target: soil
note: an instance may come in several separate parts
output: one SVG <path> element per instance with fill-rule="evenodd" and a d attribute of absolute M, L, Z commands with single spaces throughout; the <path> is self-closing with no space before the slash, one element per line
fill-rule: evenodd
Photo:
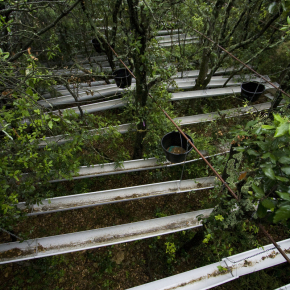
<path fill-rule="evenodd" d="M 39 259 L 1 265 L 0 285 L 5 289 L 103 289 L 125 289 L 183 272 L 218 261 L 220 257 L 214 256 L 213 251 L 203 244 L 197 247 L 192 247 L 186 251 L 173 251 L 173 255 L 169 254 L 168 245 L 180 247 L 193 238 L 199 229 L 194 229 L 186 231 L 138 241 Z M 16 234 L 26 239 L 30 239 L 107 227 L 193 211 L 214 206 L 216 201 L 212 199 L 210 190 L 201 190 L 193 192 L 181 193 L 132 201 L 36 216 L 30 217 L 16 226 L 13 230 Z M 99 177 L 51 184 L 48 189 L 57 196 L 133 186 L 179 179 L 182 168 L 178 167 Z M 206 123 L 184 126 L 185 130 L 194 132 L 198 135 L 212 138 L 211 145 L 218 145 L 226 134 L 229 126 L 248 120 L 249 116 L 226 119 L 222 117 L 215 123 Z M 220 97 L 196 100 L 194 112 L 189 114 L 203 114 L 209 112 L 243 106 L 243 101 L 236 97 Z M 187 166 L 182 179 L 201 177 L 209 175 L 202 161 Z M 102 142 L 96 142 L 92 145 L 111 159 L 117 158 L 117 150 L 108 146 L 110 140 Z M 267 229 L 274 239 L 278 241 L 289 237 L 289 231 L 282 226 L 275 226 Z M 117 109 L 109 111 L 95 113 L 96 115 L 113 118 L 127 124 L 127 118 L 124 114 L 120 117 L 122 110 Z M 173 103 L 178 116 L 187 114 L 187 101 Z M 125 137 L 120 146 L 125 146 L 132 157 L 134 133 L 129 137 Z M 1 254 L 7 257 L 21 255 L 22 251 L 17 249 Z M 0 243 L 6 243 L 11 241 L 8 234 L 0 232 Z M 94 163 L 89 154 L 89 149 L 83 149 L 83 160 Z M 177 154 L 186 153 L 183 148 L 175 146 L 171 152 Z M 259 232 L 259 242 L 264 245 L 270 242 Z M 240 287 L 227 284 L 216 289 L 235 289 Z M 289 276 L 282 278 L 280 286 L 290 283 Z M 262 96 L 256 103 L 269 101 L 266 97 Z M 40 245 L 37 250 L 44 251 Z M 231 245 L 237 249 L 240 245 Z"/>
<path fill-rule="evenodd" d="M 186 153 L 186 150 L 183 148 L 179 146 L 171 146 L 167 148 L 167 151 L 174 154 L 182 154 Z"/>

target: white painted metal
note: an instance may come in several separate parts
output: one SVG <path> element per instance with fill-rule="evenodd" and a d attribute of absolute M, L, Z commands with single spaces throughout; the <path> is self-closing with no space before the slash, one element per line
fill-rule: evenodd
<path fill-rule="evenodd" d="M 170 47 L 175 45 L 179 45 L 179 41 L 171 41 L 173 42 L 169 42 L 159 43 L 160 48 L 161 47 Z M 189 40 L 180 40 L 181 45 L 194 43 L 198 43 L 199 41 L 196 39 L 191 39 Z"/>
<path fill-rule="evenodd" d="M 39 144 L 40 147 L 43 147 L 52 142 L 57 142 L 58 144 L 62 144 L 64 143 L 72 140 L 73 139 L 67 136 L 69 135 L 58 135 L 56 136 L 46 137 L 45 140 L 41 141 Z M 113 126 L 113 128 L 115 128 L 119 133 L 123 134 L 128 132 L 130 128 L 134 126 L 133 124 L 121 124 L 123 125 Z M 88 131 L 88 134 L 97 134 L 102 133 L 102 132 L 107 130 L 109 128 L 102 128 L 100 129 L 93 129 Z M 131 131 L 135 131 L 134 127 Z"/>
<path fill-rule="evenodd" d="M 83 83 L 79 83 L 71 85 L 70 86 L 71 89 L 78 87 L 81 88 L 89 88 L 89 89 L 93 87 L 102 85 L 106 85 L 105 81 L 94 81 L 96 82 L 91 82 L 89 85 L 87 82 Z M 194 70 L 190 71 L 187 71 L 179 72 L 175 75 L 172 76 L 173 79 L 179 78 L 198 77 L 199 71 L 200 70 Z M 214 76 L 226 74 L 225 73 L 233 72 L 235 69 L 236 68 L 230 67 L 225 69 L 224 68 L 218 69 L 214 75 Z M 54 89 L 59 91 L 66 90 L 66 87 L 62 85 L 57 85 L 52 87 L 54 88 Z M 114 83 L 114 79 L 110 79 L 108 80 L 112 83 Z M 132 83 L 133 82 L 136 80 L 132 79 Z M 46 98 L 46 94 L 41 96 L 45 96 Z"/>
<path fill-rule="evenodd" d="M 85 105 L 82 105 L 81 108 L 82 109 L 84 113 L 92 113 L 105 110 L 118 108 L 123 107 L 126 105 L 126 104 L 125 100 L 121 99 L 117 99 L 113 100 L 102 102 Z M 72 107 L 74 108 L 69 108 L 69 110 L 74 110 L 76 114 L 80 114 L 78 107 Z M 61 110 L 51 112 L 56 115 L 58 115 L 66 109 L 63 109 Z"/>
<path fill-rule="evenodd" d="M 52 198 L 43 200 L 41 204 L 34 204 L 29 207 L 29 216 L 69 210 L 107 204 L 140 199 L 184 192 L 201 190 L 206 189 L 213 188 L 216 180 L 214 176 L 210 177 L 199 178 L 192 180 L 178 180 L 130 187 L 86 193 L 66 196 Z M 25 203 L 23 202 L 17 205 L 20 210 L 27 210 Z"/>
<path fill-rule="evenodd" d="M 265 102 L 267 103 L 263 103 L 246 107 L 240 108 L 235 108 L 227 110 L 224 110 L 220 112 L 222 115 L 226 114 L 225 118 L 237 116 L 247 114 L 247 112 L 260 111 L 270 108 L 271 104 L 270 102 Z M 197 123 L 206 122 L 211 121 L 217 119 L 220 115 L 216 112 L 212 112 L 212 113 L 189 116 L 181 117 L 174 118 L 174 121 L 179 121 L 181 126 L 186 125 Z M 71 140 L 64 135 L 59 135 L 57 136 L 47 137 L 38 144 L 42 147 L 51 142 L 57 142 L 61 144 Z M 122 134 L 127 133 L 131 126 L 132 131 L 135 131 L 134 124 L 125 124 L 114 127 Z M 93 129 L 88 132 L 91 134 L 98 134 L 100 130 Z M 107 130 L 104 127 L 103 130 Z M 203 91 L 198 91 L 201 92 Z"/>
<path fill-rule="evenodd" d="M 245 252 L 226 258 L 222 259 L 222 261 L 186 272 L 163 279 L 128 289 L 129 290 L 198 290 L 205 290 L 225 283 L 251 273 L 286 262 L 285 260 L 275 247 L 271 244 L 260 248 Z M 289 251 L 290 249 L 290 239 L 278 242 L 279 246 L 284 250 L 288 250 L 287 256 L 290 257 Z M 226 271 L 218 271 L 218 265 L 228 270 Z"/>
<path fill-rule="evenodd" d="M 85 88 L 90 89 L 91 85 L 93 87 L 97 86 L 106 85 L 106 82 L 104 81 L 96 81 L 91 83 L 83 82 L 74 84 L 70 84 L 69 86 L 72 90 L 79 89 L 83 89 Z M 61 93 L 59 94 L 63 95 L 63 91 L 64 91 L 68 92 L 66 87 L 63 85 L 56 85 L 51 88 L 57 92 L 55 93 Z M 44 94 L 42 94 L 42 97 L 46 98 L 50 98 L 51 96 L 52 95 L 48 92 Z M 112 81 L 111 79 L 110 81 Z"/>
<path fill-rule="evenodd" d="M 194 162 L 202 159 L 203 158 L 194 159 L 179 163 L 173 163 L 167 162 L 163 163 L 159 163 L 156 158 L 151 158 L 144 160 L 144 159 L 124 161 L 121 167 L 117 167 L 117 164 L 115 163 L 98 164 L 89 166 L 81 166 L 77 176 L 73 176 L 72 179 L 79 179 L 116 174 L 140 171 L 154 169 L 177 166 Z M 225 154 L 230 151 L 225 151 L 223 152 L 208 156 L 205 156 L 205 158 L 208 158 Z M 61 181 L 70 180 L 68 179 L 59 179 L 51 181 L 52 183 Z M 207 155 L 207 152 L 201 152 L 205 155 Z"/>
<path fill-rule="evenodd" d="M 182 92 L 172 93 L 171 101 L 188 100 L 188 99 L 199 98 L 210 97 L 231 95 L 240 94 L 241 92 L 241 87 L 239 86 L 231 86 L 233 87 L 215 88 L 207 89 L 203 90 L 191 91 Z M 274 88 L 272 86 L 268 84 L 264 84 L 266 89 Z M 276 82 L 274 84 L 279 86 Z"/>
<path fill-rule="evenodd" d="M 170 34 L 170 35 L 174 35 L 174 34 L 182 32 L 181 28 L 180 30 L 176 29 L 171 29 L 173 30 L 169 29 L 166 29 L 168 30 L 161 30 L 157 32 L 157 34 L 158 36 Z"/>
<path fill-rule="evenodd" d="M 232 91 L 228 88 L 221 88 L 216 90 L 210 89 L 199 91 L 176 93 L 172 95 L 172 101 L 202 97 L 209 97 L 221 95 L 226 94 L 231 94 L 235 91 L 240 93 L 240 87 L 235 87 Z M 81 107 L 84 113 L 92 113 L 105 110 L 118 108 L 126 106 L 126 101 L 121 99 L 117 99 L 108 101 L 95 103 L 86 105 L 82 105 Z M 182 81 L 178 83 L 178 89 L 191 89 L 195 86 L 195 81 L 190 82 L 186 81 Z M 225 80 L 213 80 L 208 84 L 208 88 L 211 88 L 221 86 L 224 84 Z M 122 88 L 121 90 L 116 87 L 108 89 L 108 93 L 109 92 L 117 93 L 117 91 L 121 92 Z M 230 86 L 233 86 L 241 83 L 235 81 L 231 81 L 227 84 Z M 48 102 L 52 102 L 47 100 L 45 101 L 40 101 L 42 105 L 47 106 Z M 69 110 L 74 110 L 78 114 L 80 114 L 78 107 L 74 107 Z M 51 112 L 56 115 L 65 110 L 66 109 L 61 109 L 61 110 Z M 169 87 L 168 90 L 174 90 L 177 88 Z M 59 99 L 57 97 L 54 104 L 56 105 Z M 62 99 L 61 97 L 58 104 L 62 104 Z M 135 84 L 131 84 L 131 89 L 135 87 Z M 86 93 L 84 98 L 90 98 Z M 73 100 L 73 97 L 67 97 L 67 99 Z M 102 95 L 100 90 L 98 95 Z M 105 92 L 105 90 L 102 91 Z"/>
<path fill-rule="evenodd" d="M 124 89 L 118 88 L 114 83 L 113 85 L 109 85 L 100 87 L 89 88 L 91 89 L 80 90 L 76 94 L 79 102 L 87 101 L 89 100 L 106 97 L 111 96 L 118 95 L 124 92 Z M 75 103 L 75 99 L 70 94 L 62 96 L 38 101 L 38 105 L 39 104 L 45 107 L 64 105 Z M 66 94 L 69 92 L 65 91 L 61 92 Z"/>
<path fill-rule="evenodd" d="M 168 234 L 197 227 L 202 226 L 202 222 L 198 220 L 198 216 L 202 215 L 207 218 L 212 211 L 212 209 L 206 209 L 204 210 L 196 211 L 177 215 L 154 219 L 138 222 L 105 228 L 96 229 L 87 231 L 73 233 L 30 240 L 25 241 L 21 243 L 19 242 L 8 243 L 0 245 L 0 264 L 15 262 L 31 259 L 44 257 L 72 252 L 116 244 L 143 239 L 161 235 Z"/>
<path fill-rule="evenodd" d="M 165 44 L 169 44 L 171 45 L 176 43 L 176 41 L 178 45 L 180 39 L 180 43 L 183 44 L 185 40 L 185 42 L 187 42 L 199 39 L 196 37 L 192 37 L 187 35 L 185 38 L 185 34 L 181 34 L 179 39 L 177 34 L 175 35 L 171 35 L 173 36 L 168 35 L 166 36 L 162 36 L 156 37 L 157 40 L 160 45 Z"/>
<path fill-rule="evenodd" d="M 124 93 L 126 90 L 119 88 L 114 84 L 109 85 L 93 86 L 92 87 L 80 88 L 74 91 L 78 97 L 78 101 L 82 102 L 85 101 Z M 71 95 L 68 90 L 61 90 L 56 93 L 62 96 L 38 101 L 38 105 L 39 104 L 45 107 L 49 107 L 54 106 L 75 103 L 75 99 Z M 186 78 L 180 78 L 174 79 L 179 89 L 190 89 L 194 87 L 195 83 L 196 77 L 190 77 Z M 221 86 L 227 79 L 227 77 L 221 76 L 214 76 L 208 87 Z M 239 79 L 241 77 L 237 76 L 228 84 L 229 86 L 236 85 Z M 248 79 L 253 78 L 249 75 L 245 75 L 244 79 Z M 132 83 L 130 89 L 135 89 L 135 83 Z M 177 89 L 172 87 L 168 87 L 170 91 Z M 237 88 L 237 92 L 241 89 Z M 45 94 L 46 98 L 49 94 Z"/>
<path fill-rule="evenodd" d="M 174 120 L 180 122 L 180 125 L 187 125 L 197 123 L 212 121 L 217 119 L 221 116 L 223 116 L 226 118 L 236 117 L 241 115 L 248 114 L 253 112 L 262 111 L 270 108 L 271 104 L 271 102 L 266 102 L 268 103 L 262 103 L 247 107 L 236 108 L 225 110 L 220 111 L 219 113 L 215 112 L 204 114 L 190 116 L 180 117 L 175 118 Z"/>

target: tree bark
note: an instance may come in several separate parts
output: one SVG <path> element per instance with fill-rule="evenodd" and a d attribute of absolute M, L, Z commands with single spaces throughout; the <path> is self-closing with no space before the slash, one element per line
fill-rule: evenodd
<path fill-rule="evenodd" d="M 146 119 L 145 109 L 148 97 L 147 73 L 147 69 L 146 64 L 141 60 L 145 59 L 145 54 L 147 43 L 147 39 L 149 24 L 148 20 L 142 8 L 140 10 L 140 17 L 139 17 L 137 8 L 138 4 L 138 0 L 127 0 L 129 11 L 130 21 L 131 27 L 134 32 L 136 39 L 140 39 L 140 43 L 139 50 L 134 50 L 133 54 L 134 68 L 135 66 L 136 85 L 135 100 L 136 112 L 138 115 L 139 121 L 137 125 L 137 129 L 134 148 L 133 159 L 139 159 L 143 157 L 143 141 L 146 135 L 147 117 Z"/>

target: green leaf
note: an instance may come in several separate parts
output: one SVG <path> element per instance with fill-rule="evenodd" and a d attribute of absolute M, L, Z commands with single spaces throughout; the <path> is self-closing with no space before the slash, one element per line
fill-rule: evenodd
<path fill-rule="evenodd" d="M 275 174 L 272 168 L 268 167 L 264 167 L 266 168 L 262 168 L 263 171 L 265 175 L 269 178 L 273 180 L 275 179 Z"/>
<path fill-rule="evenodd" d="M 262 158 L 266 159 L 264 158 L 270 158 L 272 162 L 276 164 L 276 162 L 277 158 L 271 153 L 269 152 L 264 154 L 263 153 Z"/>
<path fill-rule="evenodd" d="M 279 122 L 280 123 L 285 123 L 286 120 L 283 118 L 282 117 L 280 114 L 277 114 L 273 113 L 273 114 L 275 121 Z"/>
<path fill-rule="evenodd" d="M 269 144 L 261 141 L 255 141 L 257 142 L 253 142 L 253 143 L 258 145 L 261 149 L 265 151 L 269 150 Z"/>
<path fill-rule="evenodd" d="M 247 152 L 249 155 L 257 156 L 261 155 L 260 154 L 256 152 L 256 151 L 252 149 L 248 149 Z"/>
<path fill-rule="evenodd" d="M 281 198 L 284 200 L 290 201 L 290 194 L 289 193 L 276 191 L 276 192 L 280 197 Z"/>
<path fill-rule="evenodd" d="M 281 169 L 286 175 L 290 175 L 290 167 L 282 167 Z"/>
<path fill-rule="evenodd" d="M 269 6 L 268 9 L 269 13 L 271 13 L 272 14 L 277 4 L 276 2 L 272 2 Z"/>
<path fill-rule="evenodd" d="M 237 147 L 233 149 L 236 151 L 241 152 L 245 151 L 245 148 L 243 147 Z"/>
<path fill-rule="evenodd" d="M 50 120 L 48 123 L 49 128 L 52 129 L 53 125 L 53 122 Z"/>
<path fill-rule="evenodd" d="M 253 134 L 260 135 L 262 131 L 262 129 L 263 128 L 259 127 L 255 130 L 254 130 Z"/>
<path fill-rule="evenodd" d="M 283 11 L 287 11 L 286 5 L 284 0 L 281 0 L 281 4 L 282 4 Z"/>
<path fill-rule="evenodd" d="M 224 219 L 224 217 L 223 216 L 219 214 L 220 215 L 215 216 L 215 218 L 218 222 L 219 219 L 219 221 L 223 221 Z"/>
<path fill-rule="evenodd" d="M 265 196 L 263 189 L 259 187 L 254 184 L 253 183 L 252 187 L 255 193 L 256 193 L 255 196 L 256 197 L 259 199 Z"/>
<path fill-rule="evenodd" d="M 281 123 L 276 129 L 274 137 L 280 137 L 286 134 L 289 130 L 289 123 Z"/>
<path fill-rule="evenodd" d="M 290 17 L 288 15 L 287 18 L 287 22 L 290 26 Z"/>
<path fill-rule="evenodd" d="M 262 125 L 262 128 L 265 129 L 270 130 L 276 128 L 274 126 L 268 125 Z"/>
<path fill-rule="evenodd" d="M 279 161 L 280 163 L 285 164 L 290 164 L 290 157 L 286 156 L 284 156 L 280 158 Z"/>
<path fill-rule="evenodd" d="M 282 220 L 287 220 L 290 216 L 290 205 L 286 205 L 281 207 L 276 211 L 276 213 L 274 217 L 274 223 L 276 223 Z"/>
<path fill-rule="evenodd" d="M 263 203 L 259 203 L 258 207 L 257 212 L 258 217 L 261 218 L 265 217 L 267 213 L 267 209 L 261 204 Z"/>
<path fill-rule="evenodd" d="M 277 176 L 276 175 L 276 179 L 280 181 L 285 182 L 289 181 L 289 179 L 285 177 Z"/>
<path fill-rule="evenodd" d="M 249 128 L 257 123 L 257 121 L 255 120 L 251 120 L 253 121 L 250 121 L 246 124 L 245 129 L 249 129 Z"/>
<path fill-rule="evenodd" d="M 270 199 L 265 199 L 262 201 L 262 205 L 267 209 L 271 209 L 275 207 L 275 206 L 274 202 Z"/>

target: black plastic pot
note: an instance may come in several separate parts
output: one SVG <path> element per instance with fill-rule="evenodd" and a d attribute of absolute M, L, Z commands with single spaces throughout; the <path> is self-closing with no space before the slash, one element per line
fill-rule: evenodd
<path fill-rule="evenodd" d="M 252 102 L 256 101 L 264 91 L 265 90 L 265 86 L 256 82 L 246 82 L 241 84 L 241 97 L 245 99 Z"/>
<path fill-rule="evenodd" d="M 173 131 L 173 132 L 167 134 L 162 138 L 161 143 L 163 149 L 166 155 L 167 160 L 173 163 L 179 163 L 185 161 L 187 155 L 193 148 L 185 138 L 184 136 L 183 136 L 178 132 Z M 182 151 L 184 152 L 179 154 L 173 153 L 171 149 L 177 148 L 180 147 L 184 149 Z M 188 135 L 186 134 L 187 137 L 193 142 L 192 138 Z"/>
<path fill-rule="evenodd" d="M 116 85 L 120 88 L 125 88 L 131 86 L 132 79 L 132 75 L 129 73 L 127 69 L 123 68 L 122 68 L 113 72 L 113 75 L 116 82 Z"/>
<path fill-rule="evenodd" d="M 104 51 L 101 47 L 101 46 L 99 42 L 95 37 L 93 40 L 92 38 L 92 43 L 96 51 L 96 52 L 101 53 Z"/>

